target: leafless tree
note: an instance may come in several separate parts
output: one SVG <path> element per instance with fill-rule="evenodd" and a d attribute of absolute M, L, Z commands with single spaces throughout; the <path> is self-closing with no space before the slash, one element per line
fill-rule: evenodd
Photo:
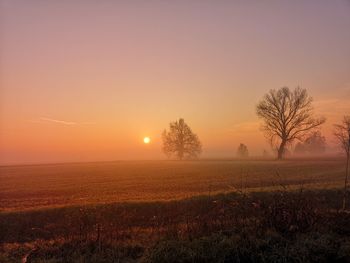
<path fill-rule="evenodd" d="M 307 93 L 306 89 L 297 88 L 292 91 L 287 87 L 284 87 L 277 90 L 270 90 L 259 103 L 257 106 L 257 115 L 264 120 L 263 128 L 266 136 L 272 145 L 277 145 L 278 159 L 282 159 L 286 149 L 286 146 L 296 140 L 301 140 L 311 132 L 325 122 L 325 118 L 314 118 L 313 115 L 312 99 Z"/>
<path fill-rule="evenodd" d="M 169 157 L 174 156 L 181 160 L 184 158 L 196 158 L 201 153 L 202 149 L 201 144 L 197 135 L 193 133 L 190 127 L 189 127 L 182 118 L 177 121 L 170 123 L 170 128 L 168 133 L 165 129 L 162 135 L 163 143 L 163 152 Z"/>
<path fill-rule="evenodd" d="M 350 116 L 345 116 L 341 124 L 339 124 L 335 125 L 334 135 L 336 138 L 340 146 L 346 155 L 346 169 L 344 185 L 343 205 L 342 206 L 343 210 L 345 210 L 346 204 L 347 191 L 347 187 L 349 168 L 350 148 Z"/>
<path fill-rule="evenodd" d="M 241 143 L 238 148 L 237 151 L 237 156 L 241 158 L 247 158 L 249 155 L 248 149 L 246 145 L 242 143 Z"/>

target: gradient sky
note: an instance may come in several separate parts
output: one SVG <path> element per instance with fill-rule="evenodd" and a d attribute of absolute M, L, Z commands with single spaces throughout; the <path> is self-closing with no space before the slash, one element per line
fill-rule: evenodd
<path fill-rule="evenodd" d="M 350 112 L 350 1 L 311 0 L 307 1 L 181 1 L 72 1 L 0 0 L 0 64 L 0 163 L 27 163 L 132 159 L 159 159 L 164 157 L 161 151 L 161 132 L 172 121 L 182 117 L 199 136 L 203 144 L 203 157 L 233 157 L 240 142 L 246 143 L 251 153 L 257 155 L 269 147 L 259 129 L 260 123 L 255 114 L 255 107 L 259 100 L 268 90 L 285 86 L 306 88 L 314 99 L 315 113 L 327 117 L 327 123 L 321 128 L 331 146 L 332 125 Z M 151 143 L 144 146 L 142 138 L 150 135 Z"/>

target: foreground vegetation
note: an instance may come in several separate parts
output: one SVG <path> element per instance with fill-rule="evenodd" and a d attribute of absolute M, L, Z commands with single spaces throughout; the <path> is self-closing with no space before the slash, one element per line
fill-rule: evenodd
<path fill-rule="evenodd" d="M 140 203 L 122 203 L 99 205 L 76 206 L 17 212 L 4 212 L 0 214 L 0 222 L 1 262 L 17 262 L 24 258 L 29 262 L 350 262 L 350 214 L 339 211 L 342 195 L 341 190 L 321 190 L 313 191 L 307 190 L 289 191 L 281 186 L 281 191 L 248 193 L 242 192 L 196 197 L 177 201 Z"/>
<path fill-rule="evenodd" d="M 343 159 L 304 159 L 278 162 L 266 160 L 249 160 L 193 161 L 173 162 L 169 161 L 127 162 L 18 166 L 0 166 L 0 205 L 0 262 L 184 262 L 350 262 L 350 214 L 341 209 L 343 193 L 342 186 L 345 169 Z"/>

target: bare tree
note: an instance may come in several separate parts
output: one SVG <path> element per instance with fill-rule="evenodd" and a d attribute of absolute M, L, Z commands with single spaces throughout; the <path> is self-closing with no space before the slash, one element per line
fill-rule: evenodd
<path fill-rule="evenodd" d="M 270 90 L 259 103 L 257 106 L 257 115 L 264 120 L 263 128 L 267 137 L 272 145 L 277 144 L 278 159 L 282 159 L 286 149 L 286 146 L 296 140 L 301 140 L 316 128 L 325 122 L 325 118 L 314 118 L 313 115 L 312 99 L 307 93 L 306 89 L 297 88 L 292 91 L 287 87 L 284 87 L 277 90 Z"/>
<path fill-rule="evenodd" d="M 334 135 L 336 138 L 340 146 L 346 155 L 346 169 L 344 185 L 343 205 L 342 206 L 343 210 L 345 210 L 346 204 L 347 191 L 347 187 L 349 168 L 350 148 L 350 116 L 345 116 L 342 122 L 342 124 L 339 124 L 335 125 Z"/>
<path fill-rule="evenodd" d="M 196 158 L 202 152 L 202 147 L 197 135 L 193 133 L 190 127 L 189 127 L 182 118 L 177 121 L 170 123 L 170 129 L 168 133 L 165 129 L 162 135 L 163 141 L 163 151 L 168 157 L 175 156 L 181 160 L 184 158 Z"/>
<path fill-rule="evenodd" d="M 242 143 L 241 143 L 238 148 L 237 151 L 237 156 L 241 158 L 247 158 L 249 155 L 248 149 L 246 145 Z"/>

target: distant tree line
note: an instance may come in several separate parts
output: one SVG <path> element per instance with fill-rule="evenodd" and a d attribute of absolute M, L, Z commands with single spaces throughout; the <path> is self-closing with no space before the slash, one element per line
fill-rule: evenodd
<path fill-rule="evenodd" d="M 303 141 L 297 143 L 294 150 L 294 154 L 297 155 L 317 155 L 322 154 L 325 152 L 326 148 L 326 141 L 325 137 L 321 135 L 320 131 L 315 131 L 317 132 L 314 132 L 310 135 Z"/>
<path fill-rule="evenodd" d="M 277 90 L 273 89 L 268 92 L 256 106 L 256 111 L 257 115 L 263 122 L 263 131 L 279 161 L 291 152 L 287 149 L 297 140 L 294 150 L 294 154 L 298 155 L 313 154 L 321 154 L 325 152 L 326 146 L 326 142 L 325 137 L 321 135 L 319 128 L 325 121 L 325 117 L 315 117 L 312 105 L 312 99 L 308 94 L 307 90 L 299 87 L 291 90 L 287 87 L 283 87 Z M 169 130 L 164 130 L 162 135 L 163 143 L 163 152 L 169 157 L 174 157 L 181 160 L 196 158 L 202 153 L 202 145 L 198 137 L 192 130 L 186 122 L 182 118 L 169 124 Z M 249 156 L 248 148 L 245 144 L 241 143 L 236 151 L 239 158 L 245 158 Z M 336 137 L 340 140 L 339 135 L 340 126 L 338 124 Z M 270 155 L 265 149 L 262 156 L 266 157 Z M 346 121 L 341 125 L 346 126 Z"/>

